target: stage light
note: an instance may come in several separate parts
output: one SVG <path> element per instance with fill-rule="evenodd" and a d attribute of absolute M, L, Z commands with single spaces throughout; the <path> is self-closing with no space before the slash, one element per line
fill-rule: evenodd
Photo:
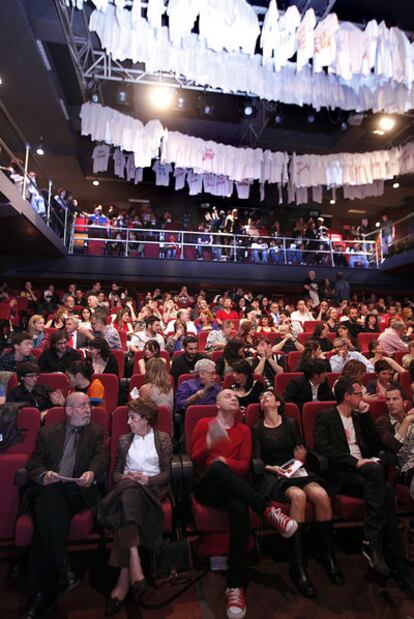
<path fill-rule="evenodd" d="M 247 100 L 242 104 L 241 111 L 243 117 L 246 118 L 254 118 L 257 114 L 257 108 L 253 101 L 249 100 Z"/>
<path fill-rule="evenodd" d="M 331 206 L 332 205 L 335 205 L 336 204 L 336 200 L 332 198 L 330 201 Z"/>
<path fill-rule="evenodd" d="M 391 116 L 390 116 L 385 115 L 381 116 L 378 122 L 377 128 L 385 133 L 391 131 L 394 127 L 396 123 L 396 119 Z"/>
<path fill-rule="evenodd" d="M 42 156 L 46 153 L 45 152 L 43 144 L 43 137 L 41 137 L 40 140 L 39 144 L 36 149 L 36 154 L 40 156 Z"/>
<path fill-rule="evenodd" d="M 99 180 L 95 179 L 92 182 L 93 185 L 95 186 L 99 186 L 100 184 Z"/>
<path fill-rule="evenodd" d="M 376 129 L 371 132 L 376 135 L 382 136 L 386 133 L 382 130 L 380 129 Z"/>
<path fill-rule="evenodd" d="M 277 113 L 274 118 L 274 121 L 275 125 L 279 126 L 283 124 L 283 118 L 281 114 L 279 113 Z"/>
<path fill-rule="evenodd" d="M 128 103 L 128 95 L 127 90 L 123 87 L 121 87 L 117 92 L 116 96 L 116 100 L 118 104 L 125 105 L 129 104 Z"/>
<path fill-rule="evenodd" d="M 185 110 L 186 103 L 185 99 L 181 94 L 179 97 L 178 95 L 176 102 L 176 106 L 177 110 L 181 111 Z"/>
<path fill-rule="evenodd" d="M 306 118 L 306 122 L 309 124 L 314 124 L 316 120 L 316 113 L 312 111 L 311 111 L 307 114 Z"/>
<path fill-rule="evenodd" d="M 100 102 L 100 98 L 98 94 L 96 93 L 94 93 L 91 98 L 92 102 L 94 103 L 98 103 Z"/>
<path fill-rule="evenodd" d="M 343 132 L 344 131 L 348 129 L 348 123 L 346 121 L 342 121 L 344 122 L 341 122 L 340 128 Z"/>
<path fill-rule="evenodd" d="M 157 109 L 162 110 L 166 109 L 170 107 L 173 99 L 173 92 L 172 88 L 159 86 L 151 89 L 150 94 L 150 100 L 153 106 Z"/>
<path fill-rule="evenodd" d="M 376 229 L 377 228 L 380 228 L 381 224 L 378 220 L 375 224 Z"/>
<path fill-rule="evenodd" d="M 398 189 L 400 187 L 400 183 L 398 182 L 394 182 L 392 186 L 394 189 Z"/>

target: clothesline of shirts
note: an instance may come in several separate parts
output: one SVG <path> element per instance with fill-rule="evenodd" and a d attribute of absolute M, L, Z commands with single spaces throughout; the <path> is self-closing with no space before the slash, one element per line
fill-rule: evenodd
<path fill-rule="evenodd" d="M 198 173 L 191 169 L 179 167 L 175 165 L 156 160 L 152 165 L 152 169 L 155 174 L 155 185 L 169 187 L 172 173 L 175 190 L 181 190 L 187 186 L 189 195 L 198 195 L 204 192 L 217 197 L 232 197 L 235 189 L 238 199 L 249 199 L 253 181 L 249 180 L 236 182 L 223 175 L 217 175 L 209 173 Z M 143 181 L 143 168 L 135 168 L 133 153 L 125 153 L 117 147 L 112 154 L 109 144 L 100 143 L 95 146 L 92 153 L 93 167 L 94 174 L 108 171 L 110 158 L 113 158 L 113 171 L 116 176 L 137 184 Z M 277 187 L 277 201 L 279 205 L 286 203 L 307 204 L 311 202 L 321 204 L 323 200 L 323 186 L 312 187 L 309 192 L 307 187 L 295 187 L 291 182 L 285 183 L 278 182 Z M 373 183 L 359 186 L 343 186 L 343 197 L 351 200 L 383 195 L 384 189 L 384 181 L 374 181 Z M 265 183 L 260 183 L 260 202 L 265 200 Z M 332 194 L 335 199 L 336 194 Z"/>
<path fill-rule="evenodd" d="M 144 3 L 139 0 L 92 0 L 99 12 L 104 13 L 115 9 L 114 18 L 124 22 L 123 11 L 130 14 L 132 28 L 136 27 L 142 18 L 142 9 L 145 4 L 147 23 L 155 30 L 161 29 L 164 14 L 168 16 L 169 39 L 173 46 L 181 47 L 184 40 L 191 32 L 198 18 L 198 39 L 215 52 L 242 52 L 248 56 L 254 56 L 257 40 L 262 50 L 262 64 L 271 66 L 277 72 L 296 55 L 296 68 L 299 72 L 312 60 L 314 73 L 321 72 L 324 67 L 347 82 L 357 75 L 369 76 L 372 72 L 379 79 L 389 79 L 410 87 L 414 79 L 414 46 L 404 32 L 396 27 L 388 28 L 384 22 L 369 21 L 363 29 L 349 22 L 340 23 L 336 14 L 332 12 L 318 22 L 313 8 L 309 8 L 302 16 L 296 5 L 289 6 L 286 11 L 279 11 L 276 0 L 271 0 L 261 29 L 255 9 L 245 0 L 168 0 L 148 0 Z M 83 8 L 83 0 L 65 0 L 78 8 Z"/>
<path fill-rule="evenodd" d="M 241 182 L 257 180 L 261 183 L 290 184 L 296 188 L 327 186 L 368 186 L 379 181 L 414 172 L 414 141 L 388 150 L 381 150 L 362 153 L 338 153 L 327 155 L 299 155 L 260 149 L 235 147 L 166 130 L 159 120 L 151 120 L 145 125 L 129 116 L 95 103 L 84 103 L 80 111 L 82 135 L 90 135 L 92 140 L 111 144 L 133 154 L 134 168 L 150 167 L 155 158 L 162 164 L 174 164 L 176 168 L 191 169 L 196 174 L 211 174 L 225 177 L 232 181 Z"/>
<path fill-rule="evenodd" d="M 204 87 L 220 88 L 224 93 L 245 92 L 270 101 L 281 101 L 288 104 L 310 105 L 317 109 L 324 107 L 361 111 L 372 110 L 376 112 L 403 113 L 414 107 L 414 89 L 381 75 L 355 75 L 348 81 L 333 73 L 315 72 L 309 62 L 298 73 L 296 63 L 288 61 L 277 73 L 271 64 L 262 65 L 263 57 L 259 54 L 252 56 L 237 52 L 216 52 L 207 48 L 206 43 L 193 33 L 186 36 L 179 47 L 171 44 L 168 28 L 164 27 L 157 30 L 151 27 L 147 20 L 139 16 L 132 22 L 132 12 L 116 8 L 111 4 L 105 13 L 97 10 L 92 12 L 89 23 L 89 29 L 98 35 L 103 49 L 115 60 L 122 61 L 127 59 L 145 64 L 145 70 L 149 72 L 163 71 L 182 76 Z"/>

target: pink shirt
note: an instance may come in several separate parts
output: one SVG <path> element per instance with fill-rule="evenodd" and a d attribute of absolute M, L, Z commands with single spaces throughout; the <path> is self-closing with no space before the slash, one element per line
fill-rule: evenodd
<path fill-rule="evenodd" d="M 391 355 L 395 352 L 399 351 L 408 352 L 408 344 L 403 342 L 398 334 L 395 330 L 390 327 L 380 334 L 378 339 L 386 355 Z"/>

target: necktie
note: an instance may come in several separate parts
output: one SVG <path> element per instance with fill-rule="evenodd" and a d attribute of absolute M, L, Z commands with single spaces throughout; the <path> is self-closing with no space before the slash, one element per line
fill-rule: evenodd
<path fill-rule="evenodd" d="M 72 427 L 66 433 L 64 448 L 62 458 L 59 465 L 58 473 L 64 476 L 68 477 L 72 477 L 75 463 L 77 442 L 78 436 L 78 428 Z"/>

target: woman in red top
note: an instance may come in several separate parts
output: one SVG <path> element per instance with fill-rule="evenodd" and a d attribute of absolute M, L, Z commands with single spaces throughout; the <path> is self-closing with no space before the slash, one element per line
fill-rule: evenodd
<path fill-rule="evenodd" d="M 128 308 L 123 308 L 118 311 L 114 323 L 114 325 L 117 330 L 122 331 L 128 334 L 133 333 L 133 328 L 131 322 L 131 316 Z"/>
<path fill-rule="evenodd" d="M 276 333 L 277 331 L 274 325 L 274 321 L 271 315 L 264 314 L 266 315 L 263 315 L 260 321 L 260 325 L 258 329 L 257 330 L 257 335 L 261 335 L 268 336 L 268 335 Z"/>
<path fill-rule="evenodd" d="M 224 509 L 228 515 L 230 526 L 229 556 L 227 578 L 227 615 L 230 619 L 243 618 L 246 612 L 244 597 L 244 588 L 247 583 L 247 546 L 249 531 L 249 507 L 276 529 L 284 537 L 291 537 L 297 529 L 297 523 L 284 515 L 255 490 L 244 478 L 249 468 L 252 449 L 252 443 L 250 429 L 235 419 L 240 409 L 235 392 L 225 389 L 217 395 L 216 403 L 218 411 L 216 418 L 203 418 L 198 421 L 193 431 L 191 455 L 197 468 L 197 481 L 194 494 L 197 501 Z"/>

